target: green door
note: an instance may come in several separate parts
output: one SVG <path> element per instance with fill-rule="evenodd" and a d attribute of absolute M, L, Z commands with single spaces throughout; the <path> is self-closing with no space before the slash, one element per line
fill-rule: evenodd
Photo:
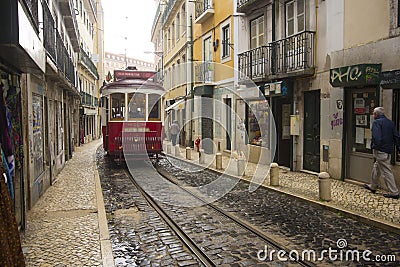
<path fill-rule="evenodd" d="M 304 138 L 303 161 L 303 168 L 310 171 L 319 172 L 320 170 L 320 92 L 318 89 L 317 91 L 304 92 Z"/>

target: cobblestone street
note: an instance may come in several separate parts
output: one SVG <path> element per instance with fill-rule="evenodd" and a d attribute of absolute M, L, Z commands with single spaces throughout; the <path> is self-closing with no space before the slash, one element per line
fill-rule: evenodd
<path fill-rule="evenodd" d="M 77 148 L 74 156 L 66 165 L 58 177 L 56 183 L 47 190 L 43 196 L 28 214 L 26 231 L 22 238 L 22 244 L 27 266 L 102 266 L 103 262 L 100 241 L 100 234 L 96 191 L 94 158 L 96 149 L 100 144 L 99 140 Z"/>

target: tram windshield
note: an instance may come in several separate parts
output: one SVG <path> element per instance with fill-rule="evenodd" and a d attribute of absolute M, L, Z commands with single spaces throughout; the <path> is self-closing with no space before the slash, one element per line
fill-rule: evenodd
<path fill-rule="evenodd" d="M 131 120 L 145 120 L 146 108 L 146 95 L 141 93 L 129 93 L 128 96 L 128 119 Z"/>
<path fill-rule="evenodd" d="M 124 120 L 125 104 L 125 94 L 121 93 L 115 93 L 111 95 L 111 120 Z"/>
<path fill-rule="evenodd" d="M 160 95 L 154 94 L 149 94 L 148 97 L 148 108 L 152 110 L 149 112 L 149 116 L 148 120 L 151 121 L 160 121 L 161 119 L 160 99 Z"/>

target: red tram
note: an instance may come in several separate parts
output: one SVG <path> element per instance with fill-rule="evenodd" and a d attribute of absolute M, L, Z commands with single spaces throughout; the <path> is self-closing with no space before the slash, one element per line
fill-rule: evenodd
<path fill-rule="evenodd" d="M 162 97 L 164 93 L 164 88 L 159 84 L 151 80 L 156 72 L 149 71 L 127 70 L 114 70 L 114 81 L 106 85 L 102 88 L 102 123 L 103 145 L 108 155 L 113 156 L 117 163 L 128 159 L 143 159 L 152 156 L 158 157 L 162 150 L 163 130 L 163 105 Z"/>

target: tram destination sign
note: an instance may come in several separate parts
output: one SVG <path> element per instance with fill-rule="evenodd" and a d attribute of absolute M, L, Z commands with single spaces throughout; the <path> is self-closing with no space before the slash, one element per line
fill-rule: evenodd
<path fill-rule="evenodd" d="M 381 72 L 382 64 L 360 64 L 356 65 L 348 66 L 344 67 L 336 68 L 330 70 L 330 84 L 334 87 L 349 87 L 356 86 L 377 85 L 380 83 L 381 77 Z"/>
<path fill-rule="evenodd" d="M 114 70 L 114 78 L 115 80 L 128 79 L 139 79 L 146 80 L 153 77 L 155 74 L 155 72 L 153 71 L 146 71 L 128 70 Z"/>

